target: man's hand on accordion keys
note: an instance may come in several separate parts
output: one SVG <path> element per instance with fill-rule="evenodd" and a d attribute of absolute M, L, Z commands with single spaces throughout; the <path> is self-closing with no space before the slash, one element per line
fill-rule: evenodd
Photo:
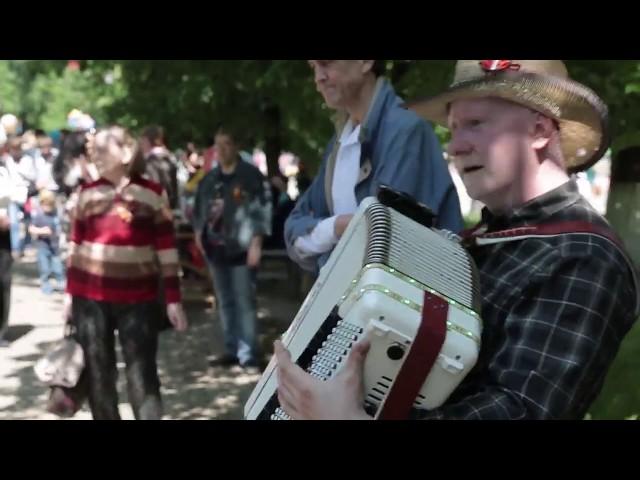
<path fill-rule="evenodd" d="M 364 412 L 364 397 L 363 374 L 364 362 L 370 346 L 368 340 L 363 340 L 354 346 L 343 369 L 333 378 L 325 382 L 311 376 L 291 360 L 291 356 L 280 341 L 275 341 L 275 354 L 277 361 L 278 387 L 278 399 L 281 407 L 293 420 L 373 420 Z"/>

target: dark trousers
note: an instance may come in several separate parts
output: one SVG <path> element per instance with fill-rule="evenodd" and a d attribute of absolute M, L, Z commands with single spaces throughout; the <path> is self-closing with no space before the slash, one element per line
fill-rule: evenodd
<path fill-rule="evenodd" d="M 120 419 L 118 408 L 117 375 L 115 344 L 115 330 L 117 329 L 126 367 L 128 397 L 136 419 L 145 420 L 162 419 L 162 405 L 156 359 L 158 344 L 158 333 L 157 304 L 153 302 L 133 304 L 120 304 L 96 301 L 74 296 L 72 308 L 73 318 L 77 326 L 78 337 L 84 351 L 89 384 L 89 403 L 93 418 L 97 420 L 115 420 Z"/>
<path fill-rule="evenodd" d="M 11 251 L 7 250 L 0 250 L 0 341 L 6 332 L 8 325 L 10 306 L 11 276 L 12 258 Z"/>

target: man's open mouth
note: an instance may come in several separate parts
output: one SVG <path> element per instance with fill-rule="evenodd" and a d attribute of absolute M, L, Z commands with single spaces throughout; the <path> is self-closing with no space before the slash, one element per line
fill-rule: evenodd
<path fill-rule="evenodd" d="M 479 170 L 483 168 L 482 166 L 470 166 L 463 169 L 464 174 L 472 173 Z"/>

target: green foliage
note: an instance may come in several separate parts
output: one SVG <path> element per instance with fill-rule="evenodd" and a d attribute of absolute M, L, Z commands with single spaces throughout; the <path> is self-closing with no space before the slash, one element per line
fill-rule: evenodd
<path fill-rule="evenodd" d="M 238 124 L 245 133 L 247 142 L 264 148 L 269 141 L 276 141 L 282 150 L 293 151 L 306 161 L 312 172 L 318 164 L 326 144 L 333 132 L 330 114 L 317 93 L 306 61 L 273 60 L 197 61 L 127 60 L 83 60 L 81 71 L 67 71 L 65 61 L 1 61 L 0 78 L 4 89 L 18 89 L 18 94 L 0 91 L 2 99 L 19 98 L 3 110 L 23 113 L 28 123 L 49 129 L 63 127 L 68 112 L 75 107 L 89 113 L 101 123 L 120 123 L 136 131 L 148 124 L 157 123 L 165 126 L 171 145 L 178 146 L 190 140 L 203 144 L 210 140 L 217 125 L 221 123 Z M 447 84 L 451 76 L 452 61 L 388 60 L 387 73 L 397 85 L 401 95 L 406 98 L 434 93 Z M 438 133 L 446 139 L 446 131 L 440 129 Z M 3 76 L 2 68 L 14 77 Z"/>
<path fill-rule="evenodd" d="M 19 95 L 18 82 L 16 73 L 11 69 L 9 63 L 5 61 L 0 61 L 0 112 L 16 112 L 20 110 L 21 106 Z"/>
<path fill-rule="evenodd" d="M 579 60 L 566 62 L 572 77 L 588 86 L 597 92 L 609 107 L 610 115 L 610 122 L 614 155 L 621 140 L 631 137 L 638 138 L 640 119 L 640 62 L 629 60 Z"/>
<path fill-rule="evenodd" d="M 280 149 L 294 151 L 312 166 L 318 164 L 322 150 L 331 133 L 331 124 L 313 84 L 307 64 L 302 61 L 262 60 L 213 61 L 94 61 L 86 62 L 84 67 L 92 72 L 95 84 L 99 84 L 107 72 L 114 69 L 120 72 L 118 82 L 126 92 L 101 110 L 109 120 L 137 130 L 148 124 L 157 123 L 165 127 L 170 145 L 177 146 L 191 140 L 201 144 L 207 143 L 220 123 L 231 124 L 240 128 L 248 146 L 255 145 L 265 147 L 267 142 L 275 139 Z"/>
<path fill-rule="evenodd" d="M 297 152 L 311 167 L 319 163 L 323 149 L 332 133 L 330 113 L 323 105 L 317 92 L 307 63 L 302 60 L 182 60 L 174 61 L 152 60 L 84 60 L 80 71 L 67 71 L 65 61 L 0 61 L 0 108 L 4 111 L 23 112 L 28 122 L 54 128 L 64 124 L 66 113 L 75 107 L 86 110 L 102 123 L 121 123 L 135 130 L 149 123 L 163 124 L 174 147 L 190 140 L 205 144 L 219 123 L 235 123 L 242 127 L 248 142 L 263 146 L 275 141 L 281 149 Z M 590 60 L 571 60 L 566 62 L 572 76 L 593 88 L 605 99 L 611 110 L 613 138 L 620 139 L 637 135 L 637 127 L 640 123 L 640 61 Z M 412 99 L 436 94 L 448 85 L 452 79 L 455 60 L 387 60 L 387 74 L 403 98 Z M 449 139 L 447 130 L 437 126 L 436 133 L 444 144 Z"/>
<path fill-rule="evenodd" d="M 60 129 L 66 125 L 66 116 L 72 109 L 77 108 L 83 111 L 91 113 L 98 122 L 105 123 L 108 119 L 103 110 L 115 101 L 114 96 L 110 96 L 104 91 L 104 87 L 94 85 L 90 78 L 82 72 L 65 70 L 61 75 L 51 72 L 37 74 L 25 99 L 25 110 L 30 113 L 32 125 L 37 125 L 46 130 Z"/>
<path fill-rule="evenodd" d="M 606 419 L 610 420 L 621 419 L 636 419 L 640 413 L 640 387 L 638 383 L 638 371 L 640 371 L 640 326 L 636 325 L 624 340 L 613 365 L 607 377 L 602 391 L 590 410 L 590 418 L 595 419 Z"/>
<path fill-rule="evenodd" d="M 104 123 L 111 121 L 106 109 L 121 97 L 125 91 L 119 82 L 109 85 L 102 81 L 96 81 L 96 75 L 88 70 L 74 71 L 65 68 L 66 63 L 57 61 L 0 61 L 0 98 L 2 112 L 10 112 L 20 115 L 28 127 L 36 127 L 51 131 L 65 127 L 67 115 L 74 107 L 89 113 L 99 122 Z"/>

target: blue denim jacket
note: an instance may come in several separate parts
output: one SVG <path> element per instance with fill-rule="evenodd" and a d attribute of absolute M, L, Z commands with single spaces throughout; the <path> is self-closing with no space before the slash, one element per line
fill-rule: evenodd
<path fill-rule="evenodd" d="M 378 186 L 383 184 L 410 195 L 433 210 L 437 216 L 436 227 L 457 233 L 463 229 L 463 223 L 458 196 L 439 143 L 431 126 L 413 112 L 406 109 L 388 81 L 379 78 L 370 110 L 362 124 L 359 138 L 361 145 L 360 173 L 355 189 L 355 195 L 359 204 L 366 197 L 377 195 Z M 296 238 L 309 234 L 319 222 L 334 215 L 332 206 L 331 189 L 333 178 L 333 168 L 339 147 L 339 138 L 343 125 L 337 125 L 337 132 L 329 145 L 318 174 L 307 191 L 300 199 L 285 224 L 285 240 L 290 257 L 305 270 L 317 272 L 327 260 L 331 252 L 306 260 L 299 257 L 293 248 Z"/>

